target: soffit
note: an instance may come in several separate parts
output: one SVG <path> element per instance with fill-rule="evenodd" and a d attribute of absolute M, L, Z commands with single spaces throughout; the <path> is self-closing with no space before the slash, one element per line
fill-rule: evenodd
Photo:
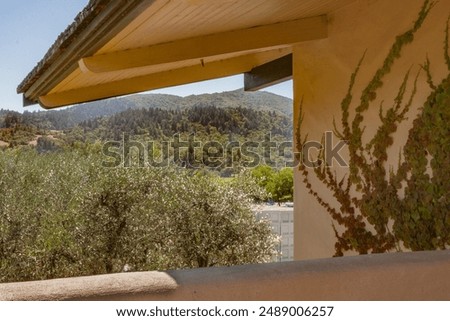
<path fill-rule="evenodd" d="M 160 44 L 168 43 L 183 39 L 272 24 L 310 17 L 325 15 L 346 5 L 355 0 L 203 0 L 155 0 L 149 5 L 128 24 L 94 53 L 90 53 L 86 56 L 107 54 L 113 52 L 145 47 Z M 166 71 L 182 70 L 185 68 L 233 59 L 238 63 L 235 57 L 252 55 L 252 61 L 256 64 L 266 62 L 291 52 L 290 46 L 281 46 L 274 48 L 259 48 L 254 50 L 234 52 L 201 59 L 191 59 L 149 66 L 145 66 L 116 71 L 97 73 L 82 71 L 77 64 L 78 60 L 85 57 L 79 53 L 74 58 L 71 66 L 67 67 L 68 73 L 55 84 L 45 87 L 46 79 L 39 80 L 44 84 L 39 91 L 31 93 L 25 93 L 25 97 L 32 100 L 36 100 L 40 97 L 111 83 L 123 81 L 127 79 L 136 79 L 143 76 L 155 75 L 159 76 Z M 228 74 L 245 72 L 250 66 L 247 59 L 243 59 L 245 66 L 233 69 L 229 72 L 223 71 L 217 73 L 217 78 Z M 147 89 L 160 88 L 171 84 L 166 81 L 158 85 L 157 81 L 152 81 L 153 86 Z M 127 94 L 119 91 L 108 91 L 117 94 Z M 98 99 L 110 96 L 99 94 Z M 75 103 L 69 100 L 61 105 Z M 214 78 L 213 73 L 205 79 Z M 176 80 L 173 84 L 180 84 Z M 186 83 L 191 82 L 187 78 Z"/>

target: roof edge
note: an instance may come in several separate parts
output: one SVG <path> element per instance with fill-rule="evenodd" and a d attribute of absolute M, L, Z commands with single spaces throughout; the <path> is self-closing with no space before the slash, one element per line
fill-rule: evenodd
<path fill-rule="evenodd" d="M 27 76 L 23 80 L 17 87 L 17 93 L 25 93 L 31 86 L 43 73 L 51 63 L 58 58 L 68 45 L 72 43 L 73 39 L 86 28 L 89 24 L 112 0 L 90 0 L 86 7 L 75 17 L 73 22 L 60 34 L 44 56 Z"/>
<path fill-rule="evenodd" d="M 68 26 L 64 32 L 59 35 L 57 39 L 47 52 L 44 57 L 28 75 L 17 88 L 17 93 L 23 93 L 25 99 L 29 102 L 39 103 L 39 96 L 46 94 L 50 86 L 74 70 L 74 66 L 78 64 L 78 60 L 85 55 L 92 55 L 117 34 L 121 30 L 120 27 L 129 23 L 144 10 L 155 2 L 155 0 L 90 0 L 87 6 L 77 15 L 72 24 Z"/>

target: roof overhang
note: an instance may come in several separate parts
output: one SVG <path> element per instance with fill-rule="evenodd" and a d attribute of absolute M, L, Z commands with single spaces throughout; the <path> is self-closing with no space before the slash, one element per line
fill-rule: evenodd
<path fill-rule="evenodd" d="M 309 0 L 305 1 L 291 0 L 222 0 L 180 0 L 176 1 L 164 0 L 91 0 L 87 7 L 78 15 L 74 22 L 58 39 L 43 59 L 18 87 L 18 92 L 24 95 L 24 104 L 39 103 L 46 108 L 51 108 L 189 83 L 244 73 L 250 73 L 252 82 L 257 84 L 253 89 L 260 88 L 289 78 L 289 63 L 285 63 L 292 51 L 293 44 L 327 38 L 327 14 L 353 0 Z M 270 73 L 284 67 L 282 72 Z"/>

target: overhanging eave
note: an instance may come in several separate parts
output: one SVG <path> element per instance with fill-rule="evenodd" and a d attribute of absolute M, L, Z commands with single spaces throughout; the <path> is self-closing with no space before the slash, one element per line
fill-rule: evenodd
<path fill-rule="evenodd" d="M 23 93 L 23 101 L 30 105 L 34 102 L 38 103 L 39 96 L 48 92 L 72 72 L 77 68 L 77 63 L 79 59 L 87 54 L 93 54 L 97 51 L 109 41 L 147 7 L 151 5 L 155 0 L 132 0 L 128 1 L 122 0 L 113 1 L 103 0 L 91 0 L 86 9 L 79 14 L 72 25 L 69 26 L 65 32 L 63 32 L 45 56 L 17 88 L 17 93 Z"/>
<path fill-rule="evenodd" d="M 80 69 L 86 72 L 100 73 L 175 62 L 193 59 L 203 59 L 220 55 L 255 50 L 265 50 L 311 40 L 327 38 L 327 20 L 326 15 L 313 17 L 237 30 L 185 39 L 151 46 L 114 52 L 82 58 L 79 62 Z"/>
<path fill-rule="evenodd" d="M 213 79 L 244 73 L 250 71 L 255 67 L 291 53 L 292 48 L 282 48 L 284 49 L 271 50 L 263 52 L 248 54 L 232 58 L 205 63 L 200 63 L 192 66 L 169 70 L 147 75 L 129 78 L 70 90 L 66 91 L 56 92 L 45 95 L 39 97 L 40 104 L 45 108 L 52 108 L 84 102 L 102 99 L 145 91 Z"/>

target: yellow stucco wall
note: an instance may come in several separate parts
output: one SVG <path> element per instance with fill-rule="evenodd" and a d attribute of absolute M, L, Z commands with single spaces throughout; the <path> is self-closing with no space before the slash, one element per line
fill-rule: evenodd
<path fill-rule="evenodd" d="M 299 44 L 294 49 L 294 116 L 296 129 L 300 102 L 303 98 L 304 119 L 301 133 L 308 133 L 308 139 L 320 140 L 324 132 L 332 130 L 333 116 L 340 125 L 340 103 L 347 90 L 350 77 L 363 53 L 367 51 L 354 88 L 354 107 L 360 96 L 361 90 L 369 81 L 381 65 L 397 35 L 403 33 L 412 26 L 423 3 L 422 0 L 367 0 L 355 2 L 329 15 L 329 35 L 327 39 Z M 430 12 L 421 29 L 416 33 L 414 42 L 405 47 L 390 73 L 384 80 L 384 84 L 371 108 L 365 115 L 366 137 L 371 137 L 378 125 L 378 107 L 382 99 L 387 106 L 391 105 L 406 72 L 412 67 L 412 79 L 428 55 L 431 62 L 431 73 L 438 84 L 447 73 L 444 60 L 443 48 L 445 24 L 450 12 L 450 0 L 440 0 Z M 335 239 L 329 215 L 306 190 L 300 173 L 295 171 L 295 259 L 307 259 L 329 257 L 333 255 Z M 394 144 L 390 150 L 389 164 L 395 167 L 398 161 L 399 150 L 406 140 L 407 133 L 418 110 L 430 92 L 424 71 L 418 80 L 418 91 L 409 114 L 409 120 L 404 122 L 398 129 Z M 333 201 L 332 195 L 319 182 L 312 180 L 314 188 L 326 200 Z M 334 166 L 339 175 L 345 173 L 345 169 Z M 408 88 L 412 87 L 411 80 Z"/>

